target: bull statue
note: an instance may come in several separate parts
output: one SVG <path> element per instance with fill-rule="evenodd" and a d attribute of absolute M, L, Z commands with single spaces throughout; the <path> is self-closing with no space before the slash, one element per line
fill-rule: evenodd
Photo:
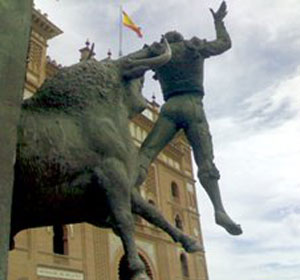
<path fill-rule="evenodd" d="M 142 198 L 135 186 L 138 170 L 137 158 L 138 150 L 134 144 L 128 128 L 130 119 L 145 109 L 146 102 L 141 93 L 144 73 L 148 70 L 157 68 L 167 62 L 171 56 L 171 51 L 166 39 L 163 39 L 165 50 L 160 56 L 151 56 L 150 46 L 124 57 L 114 60 L 108 59 L 100 61 L 89 59 L 69 67 L 62 68 L 51 80 L 47 80 L 35 96 L 23 102 L 18 135 L 17 157 L 15 168 L 15 181 L 12 210 L 11 233 L 11 248 L 13 248 L 13 237 L 21 230 L 43 226 L 87 222 L 102 228 L 111 228 L 121 238 L 130 273 L 129 280 L 148 280 L 143 263 L 138 255 L 134 239 L 134 226 L 133 213 L 137 214 L 167 232 L 175 242 L 180 242 L 186 251 L 194 252 L 202 249 L 199 243 L 172 226 L 158 211 Z"/>

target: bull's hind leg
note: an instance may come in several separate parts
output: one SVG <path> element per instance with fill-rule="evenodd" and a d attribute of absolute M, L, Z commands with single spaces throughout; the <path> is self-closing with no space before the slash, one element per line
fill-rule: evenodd
<path fill-rule="evenodd" d="M 134 238 L 134 222 L 131 210 L 131 191 L 128 178 L 124 167 L 122 163 L 115 159 L 109 159 L 105 161 L 105 165 L 95 171 L 98 183 L 104 190 L 106 194 L 111 217 L 111 222 L 114 230 L 119 236 L 121 238 L 129 270 L 131 275 L 128 275 L 128 279 L 133 280 L 149 280 L 145 272 L 145 267 L 138 255 Z"/>
<path fill-rule="evenodd" d="M 203 251 L 202 245 L 196 240 L 186 235 L 182 232 L 169 223 L 160 213 L 157 209 L 143 199 L 135 188 L 132 193 L 132 210 L 134 213 L 139 215 L 145 219 L 152 224 L 160 228 L 169 234 L 175 242 L 180 242 L 185 250 L 187 252 L 191 253 L 199 251 Z"/>

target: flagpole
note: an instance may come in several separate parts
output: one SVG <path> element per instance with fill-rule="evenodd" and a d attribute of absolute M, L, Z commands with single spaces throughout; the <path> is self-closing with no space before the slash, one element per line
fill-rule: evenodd
<path fill-rule="evenodd" d="M 120 58 L 123 54 L 122 53 L 122 49 L 123 33 L 123 24 L 122 20 L 123 16 L 122 13 L 123 9 L 121 4 L 120 7 L 120 16 L 119 31 L 119 56 Z"/>

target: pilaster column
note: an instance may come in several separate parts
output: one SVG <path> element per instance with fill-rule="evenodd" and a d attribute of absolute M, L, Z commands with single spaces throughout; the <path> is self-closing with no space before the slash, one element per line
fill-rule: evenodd
<path fill-rule="evenodd" d="M 14 173 L 13 170 L 16 154 L 17 128 L 22 100 L 26 66 L 26 58 L 28 46 L 31 22 L 32 4 L 32 0 L 0 0 L 0 95 L 0 122 L 1 126 L 0 131 L 0 279 L 6 279 L 7 273 L 7 262 L 9 241 L 13 184 Z"/>

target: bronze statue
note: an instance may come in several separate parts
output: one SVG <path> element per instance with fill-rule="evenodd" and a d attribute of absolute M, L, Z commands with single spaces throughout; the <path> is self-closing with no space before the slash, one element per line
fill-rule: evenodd
<path fill-rule="evenodd" d="M 213 41 L 202 40 L 196 37 L 186 41 L 181 34 L 175 31 L 166 33 L 165 35 L 172 49 L 172 57 L 170 61 L 164 65 L 155 69 L 155 77 L 159 82 L 161 86 L 165 102 L 161 109 L 159 117 L 153 129 L 145 140 L 141 147 L 139 154 L 140 166 L 140 173 L 136 185 L 140 185 L 145 179 L 149 165 L 155 159 L 158 154 L 173 138 L 176 133 L 181 129 L 183 129 L 191 146 L 192 146 L 195 160 L 198 167 L 198 176 L 201 183 L 209 197 L 214 207 L 216 223 L 226 229 L 230 234 L 237 235 L 242 233 L 241 227 L 231 220 L 225 210 L 221 198 L 218 182 L 220 175 L 213 161 L 213 150 L 211 138 L 207 121 L 204 113 L 202 99 L 204 95 L 203 82 L 203 74 L 204 60 L 214 55 L 218 55 L 231 48 L 231 41 L 228 33 L 224 25 L 223 20 L 227 13 L 226 3 L 223 1 L 216 13 L 211 9 L 215 25 L 217 38 Z M 158 55 L 164 48 L 163 44 L 157 43 L 151 46 L 152 53 Z"/>
<path fill-rule="evenodd" d="M 138 151 L 134 144 L 128 128 L 130 118 L 145 109 L 147 103 L 141 94 L 144 73 L 148 70 L 157 68 L 167 62 L 171 56 L 171 51 L 167 41 L 163 39 L 165 51 L 158 56 L 150 57 L 150 47 L 116 60 L 97 61 L 93 59 L 86 60 L 72 66 L 63 68 L 50 80 L 46 81 L 36 95 L 23 103 L 19 128 L 11 227 L 11 245 L 13 249 L 13 238 L 15 234 L 24 229 L 49 225 L 87 222 L 100 227 L 110 227 L 120 236 L 131 273 L 128 278 L 132 280 L 148 280 L 143 263 L 138 256 L 134 240 L 134 224 L 132 213 L 136 213 L 167 232 L 176 242 L 180 242 L 187 252 L 203 250 L 197 241 L 187 236 L 167 222 L 159 212 L 147 202 L 143 200 L 134 186 L 138 170 Z"/>

